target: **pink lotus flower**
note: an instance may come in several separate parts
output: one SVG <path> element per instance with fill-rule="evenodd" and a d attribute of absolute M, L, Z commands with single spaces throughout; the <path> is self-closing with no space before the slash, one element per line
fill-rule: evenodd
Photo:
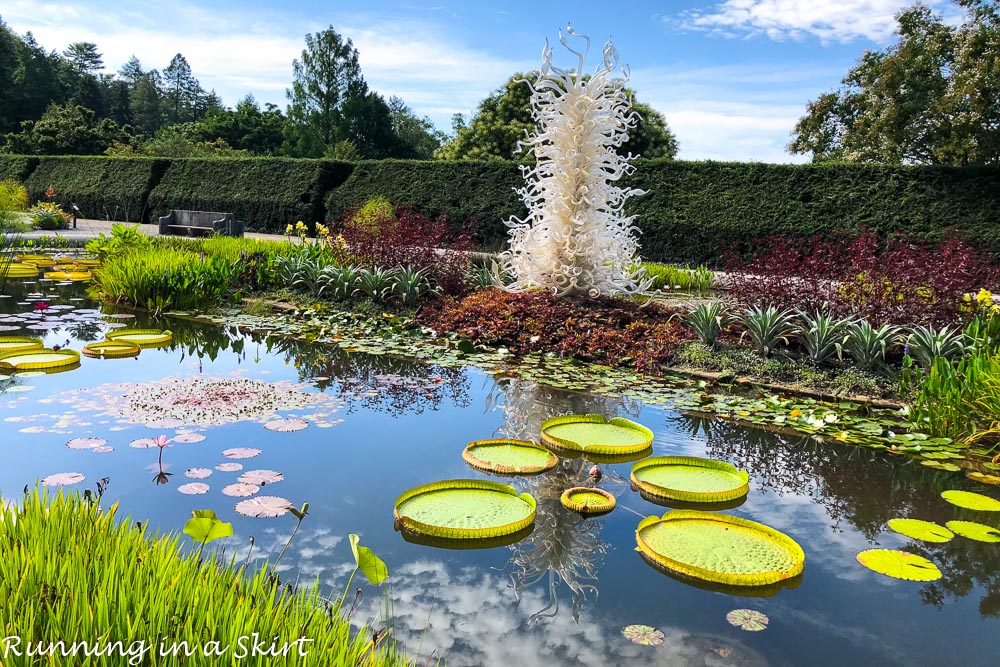
<path fill-rule="evenodd" d="M 167 447 L 170 440 L 164 435 L 160 435 L 156 440 L 156 445 L 162 449 L 163 448 Z"/>
<path fill-rule="evenodd" d="M 50 306 L 45 302 L 39 301 L 34 304 L 33 311 L 40 311 L 47 310 Z"/>

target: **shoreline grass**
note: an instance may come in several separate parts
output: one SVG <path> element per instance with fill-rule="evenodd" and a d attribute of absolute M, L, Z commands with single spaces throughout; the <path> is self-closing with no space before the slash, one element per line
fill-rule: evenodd
<path fill-rule="evenodd" d="M 4 503 L 0 523 L 0 620 L 5 630 L 0 642 L 0 664 L 7 666 L 52 664 L 125 665 L 370 665 L 394 667 L 408 664 L 390 643 L 375 647 L 366 628 L 354 633 L 335 602 L 331 604 L 313 587 L 309 591 L 295 590 L 267 575 L 265 567 L 249 577 L 238 567 L 220 565 L 211 557 L 199 564 L 197 552 L 183 554 L 179 535 L 147 535 L 145 524 L 116 519 L 117 503 L 105 511 L 78 496 L 35 491 L 27 494 L 19 506 Z M 54 654 L 28 656 L 29 649 L 40 649 Z"/>

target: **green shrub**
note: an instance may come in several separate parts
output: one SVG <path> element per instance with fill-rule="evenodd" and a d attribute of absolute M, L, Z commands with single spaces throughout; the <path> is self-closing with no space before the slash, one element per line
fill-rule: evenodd
<path fill-rule="evenodd" d="M 50 185 L 54 190 L 56 199 L 68 208 L 71 202 L 79 207 L 84 218 L 105 219 L 132 222 L 148 221 L 147 197 L 168 163 L 164 160 L 145 158 L 112 158 L 92 156 L 82 157 L 66 156 L 41 158 L 37 166 L 25 183 L 32 201 L 42 200 Z"/>
<path fill-rule="evenodd" d="M 149 206 L 154 216 L 166 215 L 171 209 L 231 212 L 244 222 L 246 230 L 281 234 L 287 224 L 302 220 L 309 224 L 324 220 L 323 194 L 343 183 L 352 170 L 351 163 L 306 159 L 268 158 L 242 158 L 238 159 L 174 159 L 150 195 Z"/>
<path fill-rule="evenodd" d="M 7 635 L 21 639 L 22 658 L 11 651 L 4 660 L 9 665 L 48 664 L 82 664 L 106 666 L 166 664 L 317 665 L 407 665 L 390 644 L 373 649 L 370 629 L 354 630 L 342 612 L 342 598 L 327 602 L 316 587 L 296 589 L 268 573 L 267 567 L 247 577 L 241 568 L 208 557 L 201 563 L 196 549 L 184 554 L 177 535 L 148 535 L 145 524 L 116 517 L 117 502 L 104 512 L 97 504 L 74 495 L 41 495 L 37 492 L 26 494 L 20 506 L 6 506 L 0 518 L 0 597 L 5 601 L 0 616 Z M 104 655 L 87 657 L 81 647 L 74 658 L 61 653 L 57 644 L 51 657 L 26 657 L 27 642 L 48 644 L 62 640 L 68 652 L 75 641 L 106 650 Z M 248 652 L 251 633 L 257 633 L 263 643 L 290 644 L 289 656 L 277 658 Z M 195 653 L 186 659 L 158 658 L 161 640 L 166 647 L 184 641 Z M 204 657 L 202 651 L 210 641 L 228 648 L 225 659 Z M 311 641 L 299 643 L 307 654 L 300 659 L 295 643 L 302 636 Z"/>
<path fill-rule="evenodd" d="M 151 248 L 138 249 L 111 256 L 93 272 L 92 288 L 100 299 L 161 311 L 170 308 L 185 310 L 207 309 L 228 301 L 235 284 L 233 264 L 215 257 L 201 256 L 186 249 Z"/>
<path fill-rule="evenodd" d="M 51 230 L 66 229 L 69 223 L 72 219 L 72 216 L 64 212 L 59 205 L 53 202 L 42 202 L 40 201 L 29 210 L 29 217 L 32 224 L 37 228 L 43 230 Z"/>
<path fill-rule="evenodd" d="M 0 182 L 0 211 L 9 212 L 18 212 L 27 210 L 28 206 L 28 194 L 26 189 L 17 180 L 5 180 Z"/>
<path fill-rule="evenodd" d="M 0 181 L 12 180 L 20 182 L 24 182 L 35 168 L 39 162 L 39 158 L 34 156 L 8 155 L 0 155 Z"/>
<path fill-rule="evenodd" d="M 524 183 L 516 163 L 504 161 L 443 161 L 384 160 L 357 162 L 352 175 L 326 198 L 327 219 L 339 220 L 345 211 L 359 208 L 366 200 L 382 196 L 396 206 L 406 205 L 431 219 L 446 216 L 453 232 L 464 230 L 472 233 L 476 248 L 496 250 L 506 245 L 507 229 L 503 222 L 513 216 L 523 217 L 527 212 L 514 189 L 523 187 Z"/>

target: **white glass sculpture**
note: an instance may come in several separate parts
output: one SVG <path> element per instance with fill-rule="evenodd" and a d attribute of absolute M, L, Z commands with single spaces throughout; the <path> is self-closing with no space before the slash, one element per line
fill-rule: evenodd
<path fill-rule="evenodd" d="M 527 185 L 518 192 L 528 208 L 528 217 L 508 220 L 510 248 L 500 255 L 500 268 L 514 278 L 506 289 L 514 291 L 542 288 L 562 296 L 630 294 L 648 289 L 649 283 L 637 260 L 638 232 L 631 216 L 622 215 L 626 199 L 643 191 L 621 187 L 616 183 L 635 169 L 629 163 L 635 156 L 616 153 L 638 121 L 624 87 L 628 79 L 627 65 L 619 78 L 612 76 L 619 63 L 618 53 L 609 39 L 603 50 L 603 62 L 589 79 L 583 75 L 584 60 L 591 40 L 567 27 L 566 34 L 587 42 L 582 53 L 571 48 L 564 33 L 559 32 L 560 43 L 579 58 L 576 70 L 563 70 L 552 65 L 552 51 L 547 39 L 538 80 L 531 85 L 533 115 L 537 123 L 537 132 L 521 144 L 532 147 L 536 160 L 535 166 L 521 166 Z"/>

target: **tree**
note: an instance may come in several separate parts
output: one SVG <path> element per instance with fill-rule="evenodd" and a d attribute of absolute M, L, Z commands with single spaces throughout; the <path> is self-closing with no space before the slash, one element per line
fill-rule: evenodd
<path fill-rule="evenodd" d="M 882 51 L 866 51 L 842 81 L 842 87 L 807 104 L 807 113 L 796 124 L 788 151 L 812 156 L 813 161 L 836 160 L 898 164 L 935 164 L 960 165 L 997 163 L 1000 158 L 1000 16 L 994 3 L 985 0 L 957 0 L 969 13 L 966 23 L 950 26 L 926 6 L 919 3 L 897 14 L 899 41 Z"/>
<path fill-rule="evenodd" d="M 507 82 L 480 103 L 475 114 L 468 123 L 457 113 L 453 119 L 454 138 L 439 149 L 434 156 L 443 159 L 521 159 L 527 157 L 517 145 L 536 129 L 530 106 L 531 90 L 525 81 L 537 82 L 537 73 L 516 73 Z M 629 139 L 618 151 L 624 155 L 630 153 L 647 157 L 675 157 L 677 150 L 677 142 L 661 114 L 645 104 L 636 101 L 634 92 L 626 89 L 635 110 L 641 117 L 637 127 L 629 133 Z"/>
<path fill-rule="evenodd" d="M 21 123 L 21 132 L 6 135 L 7 150 L 14 153 L 49 155 L 71 154 L 82 155 L 95 155 L 104 153 L 115 142 L 129 144 L 132 138 L 126 129 L 109 119 L 97 119 L 93 110 L 76 105 L 64 105 L 52 104 L 38 121 L 25 121 Z"/>
<path fill-rule="evenodd" d="M 392 96 L 388 103 L 391 116 L 392 126 L 399 140 L 399 146 L 398 157 L 418 159 L 431 159 L 447 138 L 445 134 L 436 129 L 433 123 L 428 117 L 418 118 L 412 110 L 400 97 Z"/>
<path fill-rule="evenodd" d="M 98 52 L 96 44 L 88 42 L 73 42 L 63 53 L 63 54 L 74 70 L 80 74 L 95 74 L 104 67 L 102 55 Z"/>
<path fill-rule="evenodd" d="M 133 54 L 126 63 L 119 69 L 118 73 L 119 79 L 127 82 L 130 88 L 134 88 L 145 74 L 138 58 Z"/>
<path fill-rule="evenodd" d="M 193 120 L 197 117 L 197 109 L 200 100 L 205 94 L 198 81 L 193 75 L 189 64 L 182 54 L 178 53 L 172 59 L 169 65 L 163 72 L 163 98 L 165 115 L 172 124 Z"/>
<path fill-rule="evenodd" d="M 161 79 L 158 71 L 152 70 L 139 78 L 130 95 L 130 106 L 133 125 L 142 135 L 151 136 L 163 125 L 163 118 L 160 89 L 161 85 Z"/>
<path fill-rule="evenodd" d="M 222 139 L 233 148 L 249 151 L 255 154 L 266 155 L 277 153 L 282 144 L 285 121 L 284 115 L 273 105 L 268 105 L 265 111 L 261 111 L 254 97 L 249 94 L 240 101 L 234 110 L 223 109 L 209 115 L 197 124 L 197 136 L 203 141 Z"/>
<path fill-rule="evenodd" d="M 349 38 L 345 40 L 331 27 L 316 34 L 307 34 L 305 38 L 306 47 L 301 53 L 301 58 L 293 61 L 293 87 L 285 92 L 290 102 L 288 109 L 290 141 L 295 152 L 302 155 L 318 156 L 341 138 L 338 131 L 342 124 L 342 112 L 347 99 L 367 96 L 367 86 L 361 74 L 357 51 Z"/>

